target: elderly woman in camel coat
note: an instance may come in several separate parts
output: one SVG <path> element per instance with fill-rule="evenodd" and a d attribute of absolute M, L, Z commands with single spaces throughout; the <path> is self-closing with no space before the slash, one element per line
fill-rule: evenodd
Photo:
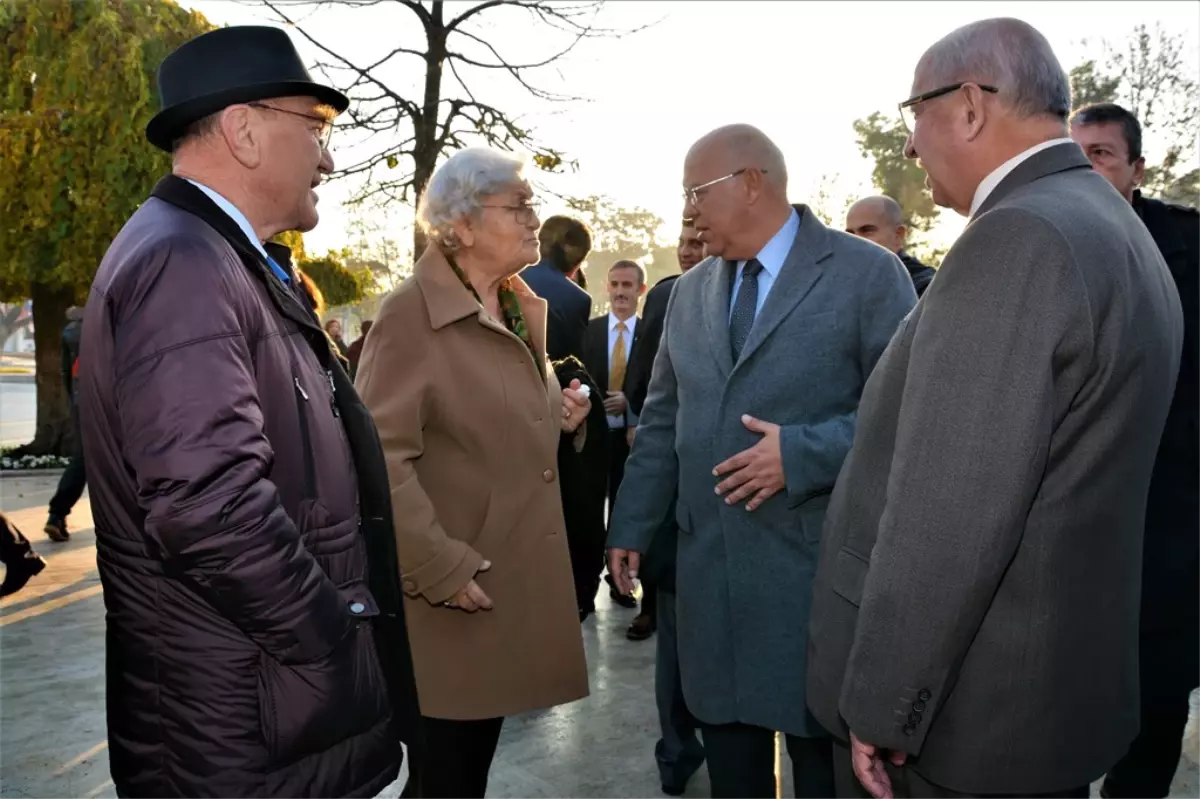
<path fill-rule="evenodd" d="M 385 300 L 363 352 L 355 385 L 375 419 L 387 459 L 410 639 L 424 730 L 424 743 L 412 754 L 406 796 L 483 797 L 503 717 L 572 701 L 588 695 L 587 676 L 560 499 L 556 459 L 560 435 L 574 435 L 591 406 L 586 394 L 560 386 L 545 356 L 546 305 L 515 274 L 538 257 L 538 220 L 520 158 L 496 150 L 470 149 L 457 153 L 434 172 L 417 213 L 430 242 L 410 277 Z"/>

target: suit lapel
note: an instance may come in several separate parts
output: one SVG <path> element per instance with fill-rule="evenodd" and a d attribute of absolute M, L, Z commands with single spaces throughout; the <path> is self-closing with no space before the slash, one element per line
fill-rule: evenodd
<path fill-rule="evenodd" d="M 718 362 L 724 378 L 733 371 L 733 365 L 728 323 L 730 308 L 730 289 L 736 263 L 717 258 L 712 264 L 702 289 L 702 314 L 710 342 L 710 350 Z"/>
<path fill-rule="evenodd" d="M 770 335 L 807 295 L 824 271 L 821 262 L 831 254 L 826 227 L 806 208 L 798 205 L 797 210 L 801 218 L 800 228 L 787 257 L 761 310 L 755 320 L 741 354 L 738 365 L 748 360 Z M 726 332 L 726 350 L 730 349 Z"/>
<path fill-rule="evenodd" d="M 586 331 L 585 356 L 585 367 L 601 391 L 606 393 L 608 389 L 608 375 L 609 369 L 607 343 L 607 315 L 590 320 Z"/>

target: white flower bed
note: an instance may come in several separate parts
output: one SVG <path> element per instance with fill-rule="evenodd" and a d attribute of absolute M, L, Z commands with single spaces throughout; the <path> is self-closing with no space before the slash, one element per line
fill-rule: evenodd
<path fill-rule="evenodd" d="M 51 455 L 41 456 L 28 455 L 18 458 L 14 458 L 6 455 L 0 458 L 0 471 L 15 470 L 54 469 L 65 468 L 69 463 L 71 458 Z"/>

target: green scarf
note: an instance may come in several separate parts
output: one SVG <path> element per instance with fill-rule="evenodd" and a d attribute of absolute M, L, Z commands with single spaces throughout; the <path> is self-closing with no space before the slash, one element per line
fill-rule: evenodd
<path fill-rule="evenodd" d="M 527 346 L 534 358 L 535 365 L 538 361 L 538 355 L 529 332 L 518 301 L 516 293 L 511 284 L 511 279 L 505 278 L 498 287 L 498 296 L 503 317 L 503 322 L 506 328 L 520 339 Z M 453 271 L 479 304 L 483 306 L 482 300 L 462 269 L 458 266 L 452 256 L 446 255 L 447 260 Z"/>

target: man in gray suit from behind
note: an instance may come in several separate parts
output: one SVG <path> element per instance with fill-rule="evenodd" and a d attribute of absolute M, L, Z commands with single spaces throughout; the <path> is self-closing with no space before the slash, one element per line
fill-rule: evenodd
<path fill-rule="evenodd" d="M 678 487 L 676 604 L 680 674 L 687 707 L 700 720 L 714 796 L 774 797 L 773 731 L 786 732 L 798 796 L 827 796 L 833 791 L 831 742 L 804 707 L 806 628 L 819 535 L 833 482 L 852 441 L 860 394 L 881 352 L 917 299 L 909 277 L 895 255 L 870 242 L 825 227 L 809 208 L 787 204 L 785 163 L 779 149 L 757 129 L 740 124 L 716 130 L 691 147 L 684 168 L 688 215 L 712 256 L 678 279 L 668 304 L 663 333 L 633 449 L 615 505 L 608 539 L 610 571 L 625 592 Z"/>
<path fill-rule="evenodd" d="M 856 440 L 831 498 L 814 589 L 807 691 L 812 712 L 838 739 L 838 795 L 978 796 L 1088 796 L 1088 785 L 1122 757 L 1138 728 L 1138 625 L 1142 536 L 1150 475 L 1178 369 L 1182 330 L 1180 304 L 1167 268 L 1144 224 L 1067 136 L 1068 80 L 1044 36 L 1020 20 L 998 19 L 968 24 L 931 47 L 917 67 L 906 114 L 911 121 L 906 155 L 921 158 L 936 202 L 971 218 L 927 292 L 886 351 L 864 391 Z"/>

